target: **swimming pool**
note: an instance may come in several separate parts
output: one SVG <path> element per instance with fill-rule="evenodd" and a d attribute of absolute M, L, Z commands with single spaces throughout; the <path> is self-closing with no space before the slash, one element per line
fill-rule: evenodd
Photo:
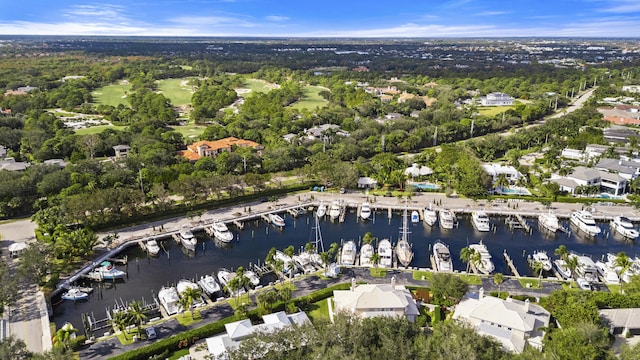
<path fill-rule="evenodd" d="M 525 188 L 504 188 L 504 187 L 499 190 L 500 193 L 507 195 L 531 195 L 531 193 Z"/>
<path fill-rule="evenodd" d="M 437 184 L 423 183 L 414 183 L 413 186 L 414 187 L 421 190 L 435 190 L 439 189 L 439 186 Z"/>

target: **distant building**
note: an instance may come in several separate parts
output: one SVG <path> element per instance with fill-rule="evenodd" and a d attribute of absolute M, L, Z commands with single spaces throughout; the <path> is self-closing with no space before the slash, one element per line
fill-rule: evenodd
<path fill-rule="evenodd" d="M 38 89 L 37 87 L 27 86 L 23 86 L 25 87 L 20 87 L 14 90 L 8 90 L 3 94 L 6 96 L 11 95 L 20 96 L 25 95 L 34 90 Z"/>
<path fill-rule="evenodd" d="M 580 166 L 575 168 L 571 173 L 566 176 L 560 176 L 553 173 L 550 181 L 556 183 L 560 186 L 560 190 L 573 194 L 579 186 L 594 186 L 599 188 L 599 191 L 609 193 L 616 196 L 623 195 L 626 191 L 627 179 L 619 174 Z"/>
<path fill-rule="evenodd" d="M 187 146 L 187 149 L 180 152 L 180 155 L 191 161 L 196 161 L 203 157 L 214 157 L 223 152 L 232 152 L 235 147 L 250 147 L 256 150 L 260 156 L 265 147 L 251 140 L 240 139 L 233 137 L 226 138 L 214 141 L 199 141 Z"/>
<path fill-rule="evenodd" d="M 504 93 L 494 92 L 495 93 L 490 93 L 485 96 L 480 98 L 481 104 L 483 106 L 509 106 L 513 104 L 514 98 Z"/>
<path fill-rule="evenodd" d="M 603 116 L 603 119 L 614 124 L 623 125 L 627 125 L 631 124 L 636 125 L 640 124 L 640 107 L 636 106 L 627 105 L 621 104 L 617 104 L 613 107 L 601 107 L 597 109 Z"/>
<path fill-rule="evenodd" d="M 7 157 L 2 160 L 0 160 L 0 170 L 15 171 L 23 171 L 27 169 L 30 165 L 29 163 L 25 162 L 21 162 L 15 161 L 15 159 L 11 157 Z"/>
<path fill-rule="evenodd" d="M 430 168 L 426 166 L 422 166 L 416 163 L 415 162 L 412 166 L 405 169 L 404 174 L 411 177 L 423 176 L 427 176 L 433 174 L 433 170 Z"/>
<path fill-rule="evenodd" d="M 117 146 L 113 146 L 114 152 L 115 150 L 115 155 L 116 159 L 118 159 L 128 157 L 131 147 L 127 145 L 115 145 Z"/>
<path fill-rule="evenodd" d="M 344 312 L 364 318 L 370 317 L 383 316 L 406 317 L 409 321 L 413 322 L 419 314 L 417 305 L 410 292 L 402 285 L 397 285 L 395 281 L 395 277 L 392 277 L 390 284 L 366 284 L 356 285 L 355 279 L 352 279 L 352 284 L 350 290 L 334 290 L 334 314 Z"/>
<path fill-rule="evenodd" d="M 627 85 L 629 86 L 624 86 L 622 87 L 622 91 L 633 93 L 640 93 L 640 85 Z"/>
<path fill-rule="evenodd" d="M 484 291 L 481 287 L 478 293 L 468 293 L 457 306 L 453 316 L 454 320 L 465 322 L 473 326 L 479 334 L 490 337 L 500 342 L 505 350 L 516 353 L 522 352 L 527 344 L 541 350 L 544 336 L 543 328 L 549 327 L 550 313 L 539 305 L 531 304 L 529 300 L 521 301 L 510 298 L 503 300 L 499 298 L 490 296 L 484 296 Z"/>
<path fill-rule="evenodd" d="M 369 69 L 365 66 L 357 66 L 352 69 L 352 71 L 357 72 L 369 72 Z"/>
<path fill-rule="evenodd" d="M 378 183 L 375 179 L 368 177 L 360 177 L 357 184 L 357 187 L 361 189 L 372 189 L 377 188 L 378 184 Z"/>
<path fill-rule="evenodd" d="M 498 177 L 503 173 L 510 184 L 514 184 L 519 178 L 524 175 L 512 166 L 507 166 L 495 163 L 490 164 L 483 164 L 482 166 L 485 172 L 492 177 L 492 181 L 495 183 Z"/>
<path fill-rule="evenodd" d="M 304 132 L 306 136 L 309 140 L 316 140 L 321 139 L 327 134 L 332 132 L 338 136 L 347 137 L 351 135 L 340 128 L 340 126 L 333 124 L 322 124 L 324 125 L 315 126 L 311 128 L 305 130 Z"/>

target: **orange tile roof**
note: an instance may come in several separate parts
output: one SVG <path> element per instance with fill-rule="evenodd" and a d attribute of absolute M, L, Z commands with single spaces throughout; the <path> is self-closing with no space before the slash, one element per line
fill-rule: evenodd
<path fill-rule="evenodd" d="M 206 147 L 206 150 L 213 150 L 215 151 L 223 149 L 230 149 L 233 145 L 241 147 L 248 147 L 257 148 L 262 146 L 258 143 L 250 140 L 239 139 L 234 137 L 228 137 L 219 140 L 213 141 L 199 141 L 187 146 L 187 150 L 181 151 L 180 155 L 186 158 L 191 161 L 195 161 L 201 158 L 198 152 L 198 148 L 204 146 Z"/>

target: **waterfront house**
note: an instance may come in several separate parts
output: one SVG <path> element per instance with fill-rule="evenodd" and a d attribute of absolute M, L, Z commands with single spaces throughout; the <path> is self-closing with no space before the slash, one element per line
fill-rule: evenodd
<path fill-rule="evenodd" d="M 599 315 L 609 327 L 610 334 L 626 336 L 640 335 L 640 308 L 621 308 L 619 309 L 605 309 L 599 310 Z"/>
<path fill-rule="evenodd" d="M 465 322 L 473 326 L 479 334 L 491 337 L 500 342 L 505 350 L 516 353 L 521 353 L 527 344 L 541 350 L 544 333 L 541 329 L 549 325 L 550 313 L 539 305 L 531 304 L 529 300 L 521 301 L 510 298 L 503 300 L 499 298 L 490 296 L 484 296 L 484 291 L 481 287 L 478 293 L 468 293 L 456 307 L 453 317 L 454 320 Z"/>
<path fill-rule="evenodd" d="M 203 157 L 209 156 L 210 157 L 214 157 L 223 152 L 231 152 L 238 147 L 249 147 L 255 149 L 258 155 L 261 155 L 264 148 L 262 145 L 250 140 L 239 139 L 234 137 L 229 137 L 214 141 L 199 141 L 187 146 L 187 149 L 179 152 L 180 155 L 191 161 L 196 161 Z"/>
<path fill-rule="evenodd" d="M 510 184 L 515 184 L 518 179 L 524 175 L 512 166 L 505 165 L 494 163 L 484 164 L 482 166 L 485 172 L 492 177 L 493 184 L 495 183 L 498 177 L 502 174 L 504 175 Z"/>
<path fill-rule="evenodd" d="M 413 322 L 419 314 L 417 305 L 410 292 L 405 286 L 396 284 L 395 277 L 392 277 L 390 284 L 364 284 L 356 285 L 355 279 L 352 279 L 352 284 L 350 290 L 335 290 L 333 302 L 333 314 L 341 313 L 345 313 L 364 318 L 379 316 L 389 316 L 406 317 L 409 321 Z"/>
<path fill-rule="evenodd" d="M 378 183 L 375 179 L 368 177 L 360 177 L 357 184 L 357 187 L 361 189 L 372 189 L 377 188 L 378 184 Z"/>
<path fill-rule="evenodd" d="M 482 106 L 510 106 L 513 104 L 514 98 L 504 93 L 498 92 L 494 92 L 486 95 L 487 96 L 480 97 L 480 101 Z"/>
<path fill-rule="evenodd" d="M 551 181 L 557 183 L 560 187 L 560 191 L 564 191 L 573 194 L 577 187 L 598 187 L 599 191 L 609 193 L 616 196 L 624 194 L 627 184 L 627 179 L 617 173 L 579 166 L 575 168 L 571 173 L 566 176 L 561 176 L 556 174 L 552 174 Z"/>

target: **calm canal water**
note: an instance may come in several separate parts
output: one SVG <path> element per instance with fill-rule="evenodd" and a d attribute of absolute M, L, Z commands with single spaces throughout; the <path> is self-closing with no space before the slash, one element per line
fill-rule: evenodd
<path fill-rule="evenodd" d="M 78 329 L 82 329 L 81 313 L 92 313 L 96 319 L 105 318 L 105 309 L 114 307 L 116 303 L 140 300 L 150 302 L 162 286 L 177 283 L 181 278 L 196 279 L 205 274 L 215 273 L 220 268 L 234 269 L 240 266 L 248 267 L 250 263 L 263 263 L 269 248 L 283 249 L 292 244 L 297 250 L 315 239 L 312 214 L 308 213 L 295 219 L 286 214 L 287 226 L 281 231 L 261 221 L 247 223 L 244 230 L 239 232 L 234 227 L 230 228 L 236 235 L 236 240 L 224 248 L 202 233 L 196 234 L 199 240 L 195 254 L 186 252 L 171 239 L 162 242 L 167 251 L 156 258 L 149 258 L 137 245 L 130 247 L 117 257 L 128 256 L 129 264 L 117 266 L 128 271 L 128 277 L 124 282 L 102 284 L 87 282 L 81 285 L 94 287 L 94 291 L 87 302 L 75 303 L 53 299 L 54 320 L 58 327 L 69 321 Z M 509 253 L 521 275 L 532 274 L 525 256 L 536 250 L 546 250 L 550 257 L 559 245 L 564 244 L 570 250 L 591 256 L 596 261 L 606 253 L 624 251 L 630 256 L 640 255 L 640 251 L 635 243 L 623 241 L 612 235 L 608 236 L 609 224 L 599 223 L 604 234 L 594 239 L 585 238 L 572 227 L 571 235 L 559 232 L 554 236 L 550 236 L 540 230 L 535 219 L 527 219 L 533 230 L 531 235 L 522 230 L 511 232 L 504 222 L 504 218 L 494 217 L 490 220 L 495 227 L 495 232 L 479 233 L 472 226 L 470 216 L 458 215 L 458 228 L 443 230 L 436 226 L 432 228 L 422 223 L 409 224 L 409 238 L 415 253 L 413 267 L 430 267 L 429 258 L 431 247 L 439 238 L 449 245 L 456 270 L 463 270 L 467 267 L 459 258 L 460 249 L 481 239 L 492 254 L 497 272 L 511 274 L 502 256 L 503 249 Z M 320 222 L 325 250 L 333 243 L 351 239 L 360 239 L 369 230 L 377 238 L 391 238 L 393 243 L 397 241 L 402 223 L 402 215 L 395 212 L 390 220 L 385 212 L 375 212 L 373 221 L 357 221 L 356 213 L 352 212 L 347 215 L 344 223 L 331 222 L 328 218 Z M 569 227 L 568 221 L 562 221 L 565 227 Z"/>

